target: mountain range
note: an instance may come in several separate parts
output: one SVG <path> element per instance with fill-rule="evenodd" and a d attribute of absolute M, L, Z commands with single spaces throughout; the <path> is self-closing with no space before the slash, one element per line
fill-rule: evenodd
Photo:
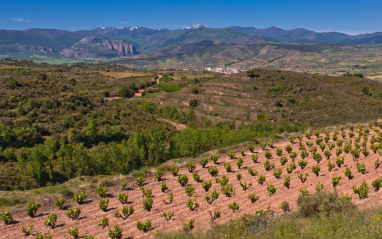
<path fill-rule="evenodd" d="M 141 53 L 149 55 L 162 50 L 184 45 L 200 42 L 209 43 L 209 41 L 223 45 L 285 44 L 314 44 L 321 43 L 345 45 L 377 45 L 382 44 L 382 32 L 354 36 L 336 32 L 317 32 L 299 28 L 288 30 L 275 27 L 263 28 L 232 26 L 225 28 L 213 28 L 200 24 L 176 30 L 162 29 L 153 29 L 140 26 L 134 27 L 101 27 L 91 30 L 83 30 L 73 32 L 55 29 L 29 29 L 24 31 L 6 30 L 0 30 L 0 58 L 10 57 L 17 59 L 33 59 L 37 56 L 91 60 L 107 59 L 115 57 L 122 57 L 136 55 Z"/>

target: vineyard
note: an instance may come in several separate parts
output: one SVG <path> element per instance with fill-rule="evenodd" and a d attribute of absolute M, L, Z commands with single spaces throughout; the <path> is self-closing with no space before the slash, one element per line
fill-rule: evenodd
<path fill-rule="evenodd" d="M 92 192 L 79 192 L 70 198 L 58 197 L 52 207 L 40 207 L 40 203 L 32 202 L 26 206 L 26 210 L 14 212 L 2 212 L 1 219 L 5 222 L 0 227 L 0 238 L 21 238 L 29 233 L 33 234 L 50 235 L 54 238 L 76 238 L 76 236 L 87 238 L 123 238 L 127 237 L 142 238 L 151 238 L 158 232 L 205 230 L 217 223 L 225 223 L 244 214 L 260 214 L 270 211 L 280 214 L 296 210 L 298 198 L 324 190 L 337 192 L 339 196 L 350 200 L 361 209 L 377 205 L 381 199 L 378 189 L 382 186 L 382 128 L 382 123 L 371 123 L 366 125 L 343 127 L 333 130 L 318 130 L 290 136 L 286 139 L 278 141 L 260 141 L 256 144 L 251 142 L 244 147 L 221 155 L 217 153 L 188 162 L 184 165 L 177 165 L 173 162 L 168 162 L 166 171 L 156 170 L 152 175 L 131 180 L 121 179 L 119 187 L 105 187 L 99 186 Z M 34 227 L 29 231 L 30 224 Z"/>

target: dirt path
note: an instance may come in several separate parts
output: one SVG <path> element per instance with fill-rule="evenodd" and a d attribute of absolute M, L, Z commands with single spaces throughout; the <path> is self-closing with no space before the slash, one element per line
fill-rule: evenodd
<path fill-rule="evenodd" d="M 207 230 L 212 223 L 208 211 L 220 209 L 222 213 L 221 218 L 216 221 L 220 223 L 225 223 L 246 213 L 253 213 L 260 208 L 265 210 L 269 207 L 277 213 L 282 213 L 278 206 L 284 201 L 289 202 L 291 209 L 296 210 L 296 202 L 301 188 L 306 188 L 310 193 L 314 193 L 317 183 L 322 183 L 327 191 L 333 191 L 332 176 L 342 176 L 336 192 L 341 196 L 347 194 L 352 195 L 354 203 L 362 207 L 381 204 L 382 196 L 381 191 L 375 191 L 371 186 L 371 182 L 382 175 L 382 167 L 375 169 L 374 163 L 379 156 L 370 150 L 370 154 L 367 158 L 361 154 L 359 162 L 365 163 L 367 172 L 363 174 L 359 173 L 351 155 L 344 153 L 340 156 L 345 156 L 345 164 L 340 168 L 336 166 L 332 173 L 328 169 L 328 161 L 315 142 L 315 136 L 308 140 L 304 137 L 302 141 L 305 146 L 307 140 L 314 143 L 323 159 L 320 163 L 321 171 L 318 177 L 312 173 L 312 167 L 318 164 L 313 159 L 311 153 L 307 159 L 308 165 L 302 170 L 297 163 L 301 158 L 297 138 L 293 144 L 287 141 L 276 142 L 273 148 L 266 148 L 274 156 L 269 160 L 276 165 L 276 169 L 281 168 L 283 172 L 280 179 L 275 178 L 273 174 L 274 170 L 266 171 L 263 165 L 265 161 L 264 151 L 257 147 L 254 153 L 259 155 L 258 163 L 254 163 L 251 158 L 251 154 L 247 149 L 243 158 L 245 163 L 240 169 L 236 166 L 237 158 L 232 159 L 225 155 L 221 155 L 217 165 L 210 161 L 205 169 L 198 164 L 195 171 L 200 175 L 201 179 L 207 181 L 212 180 L 212 185 L 209 194 L 215 189 L 220 193 L 219 198 L 210 205 L 203 199 L 207 192 L 203 189 L 200 182 L 196 182 L 186 167 L 180 167 L 179 175 L 187 175 L 189 179 L 188 184 L 195 187 L 195 195 L 191 197 L 201 205 L 197 211 L 191 211 L 186 206 L 186 201 L 189 197 L 185 193 L 185 187 L 181 187 L 177 181 L 177 177 L 171 176 L 170 172 L 166 172 L 163 178 L 169 188 L 164 194 L 160 190 L 160 183 L 152 177 L 147 177 L 145 188 L 152 188 L 154 203 L 150 213 L 143 209 L 143 203 L 142 192 L 130 181 L 131 190 L 126 191 L 129 195 L 129 205 L 134 205 L 135 213 L 127 220 L 118 219 L 113 216 L 116 209 L 121 210 L 122 206 L 117 199 L 120 188 L 108 188 L 111 195 L 108 212 L 104 212 L 99 209 L 97 197 L 92 196 L 90 202 L 79 206 L 82 210 L 80 220 L 76 221 L 69 220 L 63 211 L 53 208 L 41 208 L 35 218 L 28 217 L 25 212 L 15 213 L 13 217 L 16 223 L 9 225 L 0 224 L 0 238 L 23 238 L 20 229 L 21 225 L 34 224 L 34 232 L 50 232 L 54 238 L 70 238 L 67 232 L 70 227 L 78 225 L 81 237 L 88 233 L 99 238 L 108 238 L 107 228 L 102 229 L 96 225 L 105 215 L 109 220 L 110 228 L 117 224 L 123 228 L 123 237 L 146 238 L 153 238 L 156 231 L 181 231 L 183 224 L 195 218 L 195 229 Z M 282 185 L 287 174 L 286 167 L 290 165 L 292 161 L 285 151 L 285 145 L 291 145 L 294 152 L 298 152 L 298 157 L 294 160 L 297 167 L 290 175 L 291 181 L 289 190 Z M 226 197 L 220 192 L 221 186 L 215 182 L 215 178 L 221 178 L 223 174 L 227 175 L 236 192 L 233 197 Z M 363 200 L 353 193 L 352 185 L 358 186 L 365 180 L 369 187 L 369 197 Z M 150 219 L 154 228 L 146 234 L 136 229 L 136 219 L 143 221 Z M 57 228 L 51 229 L 44 226 L 43 222 L 51 211 L 58 215 Z M 283 155 L 289 159 L 283 167 L 280 162 L 280 157 L 276 155 L 276 147 L 283 148 Z M 242 176 L 241 182 L 250 182 L 254 184 L 245 192 L 241 187 L 239 181 L 236 176 L 239 172 Z M 168 222 L 161 216 L 163 212 L 173 211 L 175 215 L 172 220 Z M 267 184 L 273 184 L 277 192 L 271 197 L 267 195 Z M 248 200 L 247 195 L 254 192 L 259 196 L 259 200 L 253 204 Z M 208 167 L 215 167 L 219 170 L 218 177 L 212 177 L 208 172 Z M 241 208 L 234 213 L 227 206 L 236 201 Z M 350 180 L 343 174 L 347 167 L 351 169 L 354 178 Z M 306 183 L 301 182 L 298 178 L 298 173 L 309 174 Z M 172 204 L 166 204 L 162 201 L 167 200 L 170 193 L 174 194 L 174 200 Z M 331 150 L 332 155 L 329 161 L 335 163 L 337 146 Z M 233 172 L 226 172 L 223 162 L 231 163 Z M 260 175 L 264 175 L 267 179 L 263 185 L 256 183 Z M 251 176 L 248 172 L 249 166 L 258 172 L 257 176 Z M 71 199 L 67 199 L 68 203 L 75 205 Z M 238 158 L 240 152 L 235 152 Z M 370 140 L 367 144 L 370 149 Z M 339 134 L 338 139 L 343 138 Z M 333 142 L 331 138 L 329 142 Z"/>
<path fill-rule="evenodd" d="M 160 118 L 158 118 L 158 120 L 166 122 L 172 125 L 176 128 L 176 130 L 180 131 L 188 128 L 187 127 L 185 124 L 183 124 L 177 123 L 166 119 Z"/>

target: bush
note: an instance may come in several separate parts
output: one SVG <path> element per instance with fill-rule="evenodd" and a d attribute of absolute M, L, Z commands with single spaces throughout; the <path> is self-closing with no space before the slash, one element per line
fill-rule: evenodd
<path fill-rule="evenodd" d="M 179 169 L 179 167 L 173 166 L 169 168 L 171 169 L 170 170 L 172 174 L 174 177 L 178 175 Z"/>
<path fill-rule="evenodd" d="M 252 187 L 252 183 L 250 182 L 246 183 L 248 182 L 241 183 L 243 182 L 240 182 L 240 185 L 245 192 L 251 185 Z"/>
<path fill-rule="evenodd" d="M 202 184 L 203 189 L 207 192 L 212 186 L 212 182 L 210 180 L 209 182 L 203 181 Z"/>
<path fill-rule="evenodd" d="M 256 176 L 258 172 L 258 171 L 255 170 L 255 172 L 250 166 L 248 169 L 248 173 L 252 176 Z"/>
<path fill-rule="evenodd" d="M 21 226 L 21 232 L 24 233 L 24 236 L 27 237 L 31 235 L 32 235 L 33 227 L 32 223 L 31 225 L 30 223 L 28 231 L 24 226 Z"/>
<path fill-rule="evenodd" d="M 183 230 L 187 232 L 189 232 L 194 228 L 194 224 L 195 220 L 193 219 L 192 218 L 189 222 L 183 225 Z"/>
<path fill-rule="evenodd" d="M 242 167 L 243 163 L 243 159 L 240 157 L 239 156 L 237 163 L 238 168 L 240 169 Z"/>
<path fill-rule="evenodd" d="M 229 179 L 226 175 L 222 175 L 222 179 L 216 178 L 215 181 L 217 183 L 221 185 L 221 186 L 225 186 L 229 181 Z"/>
<path fill-rule="evenodd" d="M 38 212 L 36 211 L 41 207 L 40 203 L 36 202 L 36 203 L 29 202 L 31 203 L 28 203 L 26 207 L 26 211 L 27 215 L 29 215 L 31 217 L 36 216 L 34 215 Z"/>
<path fill-rule="evenodd" d="M 302 215 L 306 217 L 323 214 L 327 216 L 331 213 L 336 212 L 334 213 L 348 212 L 354 208 L 351 202 L 351 200 L 343 198 L 339 198 L 337 194 L 332 193 L 324 191 L 321 191 L 314 194 L 298 198 L 297 202 L 298 206 L 298 212 Z"/>
<path fill-rule="evenodd" d="M 101 228 L 103 229 L 108 226 L 109 226 L 109 221 L 107 217 L 105 216 L 103 216 L 103 218 L 101 222 L 99 223 L 97 223 L 98 228 L 99 227 L 103 227 Z"/>
<path fill-rule="evenodd" d="M 187 207 L 192 211 L 193 211 L 199 208 L 201 206 L 197 203 L 196 199 L 192 200 L 193 199 L 188 199 L 186 202 Z"/>
<path fill-rule="evenodd" d="M 219 154 L 211 154 L 210 157 L 211 160 L 216 164 L 219 157 L 220 157 Z"/>
<path fill-rule="evenodd" d="M 273 174 L 274 174 L 274 176 L 278 179 L 281 177 L 282 173 L 283 172 L 281 168 L 280 168 L 276 170 L 275 170 Z"/>
<path fill-rule="evenodd" d="M 348 168 L 346 168 L 344 173 L 346 177 L 349 177 L 347 178 L 351 179 L 353 178 L 352 174 L 351 169 L 347 167 Z"/>
<path fill-rule="evenodd" d="M 178 180 L 178 182 L 183 188 L 188 182 L 188 177 L 185 175 L 181 175 L 183 176 L 179 176 L 177 182 Z"/>
<path fill-rule="evenodd" d="M 121 186 L 123 190 L 126 190 L 128 185 L 126 179 L 122 179 L 121 182 Z"/>
<path fill-rule="evenodd" d="M 372 184 L 372 187 L 376 190 L 374 191 L 378 191 L 382 186 L 382 179 L 381 177 L 379 178 L 375 179 L 377 180 L 372 181 L 371 186 Z"/>
<path fill-rule="evenodd" d="M 211 218 L 213 221 L 221 217 L 221 212 L 218 208 L 218 210 L 215 210 L 213 213 L 210 211 L 207 212 L 210 214 Z"/>
<path fill-rule="evenodd" d="M 48 220 L 44 221 L 44 225 L 46 226 L 50 226 L 51 228 L 55 228 L 57 220 L 57 215 L 53 213 L 50 213 L 48 217 Z"/>
<path fill-rule="evenodd" d="M 74 226 L 72 228 L 68 229 L 69 236 L 70 235 L 74 237 L 72 238 L 78 238 L 78 236 L 79 232 L 78 227 Z"/>
<path fill-rule="evenodd" d="M 332 169 L 336 168 L 335 167 L 335 164 L 330 162 L 328 162 L 328 168 L 331 173 Z"/>
<path fill-rule="evenodd" d="M 308 173 L 305 174 L 305 177 L 302 173 L 298 173 L 298 179 L 300 179 L 303 184 L 307 179 Z"/>
<path fill-rule="evenodd" d="M 256 154 L 252 154 L 251 159 L 252 157 L 253 162 L 256 163 L 258 162 L 258 155 Z"/>
<path fill-rule="evenodd" d="M 363 175 L 366 171 L 365 164 L 363 163 L 358 163 L 357 161 L 357 166 L 356 164 L 358 172 L 362 173 Z"/>
<path fill-rule="evenodd" d="M 161 181 L 164 174 L 164 172 L 160 170 L 157 170 L 154 174 L 154 178 L 158 180 L 159 181 Z"/>
<path fill-rule="evenodd" d="M 173 201 L 173 195 L 171 192 L 169 195 L 169 201 L 164 200 L 162 201 L 166 204 L 171 204 Z"/>
<path fill-rule="evenodd" d="M 271 196 L 275 194 L 276 192 L 276 188 L 272 185 L 271 184 L 267 186 L 268 196 Z"/>
<path fill-rule="evenodd" d="M 283 210 L 283 212 L 289 212 L 290 211 L 289 207 L 289 203 L 287 201 L 283 201 L 279 207 L 279 208 Z"/>
<path fill-rule="evenodd" d="M 280 148 L 276 148 L 276 155 L 278 156 L 282 156 L 282 151 L 284 151 Z"/>
<path fill-rule="evenodd" d="M 232 150 L 228 152 L 227 155 L 230 156 L 231 159 L 233 159 L 235 155 L 235 152 Z"/>
<path fill-rule="evenodd" d="M 60 210 L 64 208 L 63 207 L 65 203 L 65 199 L 62 197 L 58 196 L 57 195 L 55 204 L 58 208 L 59 207 Z"/>
<path fill-rule="evenodd" d="M 118 196 L 118 200 L 119 200 L 122 205 L 123 203 L 123 205 L 128 203 L 128 194 L 126 193 L 119 193 Z"/>
<path fill-rule="evenodd" d="M 123 206 L 121 213 L 122 212 L 120 215 L 119 211 L 116 211 L 114 215 L 117 218 L 121 218 L 125 220 L 131 215 L 134 213 L 134 208 L 132 204 L 130 207 L 126 207 L 128 206 L 127 205 Z"/>
<path fill-rule="evenodd" d="M 287 188 L 289 189 L 290 185 L 290 176 L 286 176 L 288 177 L 285 177 L 283 185 Z"/>
<path fill-rule="evenodd" d="M 253 153 L 255 149 L 255 145 L 251 142 L 250 143 L 247 148 L 248 148 L 248 150 L 252 153 Z"/>
<path fill-rule="evenodd" d="M 201 179 L 199 174 L 196 172 L 193 173 L 193 178 L 196 182 L 200 182 Z"/>
<path fill-rule="evenodd" d="M 238 203 L 234 202 L 235 203 L 229 204 L 229 209 L 232 209 L 233 211 L 233 213 L 238 210 L 239 210 L 239 206 Z"/>
<path fill-rule="evenodd" d="M 187 168 L 189 172 L 194 172 L 192 171 L 196 169 L 196 164 L 190 163 L 192 162 L 187 162 L 186 164 L 186 168 Z"/>
<path fill-rule="evenodd" d="M 205 195 L 205 200 L 206 200 L 208 204 L 212 204 L 213 201 L 217 199 L 218 199 L 219 195 L 219 194 L 216 190 L 215 188 L 214 190 L 211 194 L 210 196 L 208 193 Z"/>
<path fill-rule="evenodd" d="M 138 220 L 137 221 L 137 229 L 144 232 L 148 232 L 151 228 L 152 225 L 150 220 L 147 220 L 142 223 Z"/>
<path fill-rule="evenodd" d="M 263 183 L 264 183 L 266 179 L 265 176 L 262 175 L 258 177 L 260 178 L 256 181 L 260 184 L 263 185 Z"/>
<path fill-rule="evenodd" d="M 165 217 L 166 221 L 170 221 L 173 216 L 174 216 L 174 212 L 172 211 L 171 211 L 167 213 L 163 212 L 162 216 Z"/>
<path fill-rule="evenodd" d="M 354 193 L 359 195 L 360 199 L 363 199 L 368 197 L 369 188 L 368 187 L 366 182 L 364 181 L 358 188 L 355 186 L 353 186 L 353 189 Z"/>
<path fill-rule="evenodd" d="M 140 187 L 142 187 L 145 180 L 145 178 L 143 177 L 138 177 L 137 179 L 136 177 L 135 184 L 138 185 Z"/>
<path fill-rule="evenodd" d="M 236 175 L 239 182 L 242 178 L 242 175 L 240 173 L 236 173 L 238 174 Z"/>
<path fill-rule="evenodd" d="M 67 216 L 73 220 L 78 220 L 81 212 L 80 208 L 77 207 L 77 206 L 73 209 L 69 208 L 66 213 Z"/>
<path fill-rule="evenodd" d="M 300 169 L 303 169 L 307 166 L 308 162 L 303 160 L 299 160 L 301 161 L 298 161 L 298 165 L 302 168 Z"/>
<path fill-rule="evenodd" d="M 332 179 L 333 188 L 334 187 L 336 187 L 338 185 L 341 178 L 340 176 L 334 176 Z"/>
<path fill-rule="evenodd" d="M 234 195 L 235 195 L 235 191 L 232 185 L 226 185 L 228 186 L 223 186 L 221 187 L 221 191 L 226 197 L 230 197 Z"/>
<path fill-rule="evenodd" d="M 219 172 L 217 168 L 215 167 L 209 167 L 208 169 L 208 173 L 209 172 L 211 176 L 217 176 L 217 175 Z"/>
<path fill-rule="evenodd" d="M 152 209 L 153 203 L 153 199 L 150 197 L 146 197 L 144 201 L 143 202 L 143 208 L 148 211 L 150 211 Z"/>
<path fill-rule="evenodd" d="M 121 239 L 123 235 L 123 231 L 122 227 L 118 226 L 119 225 L 114 225 L 114 229 L 113 230 L 109 228 L 108 230 L 108 234 L 110 238 L 111 239 Z"/>
<path fill-rule="evenodd" d="M 107 191 L 106 186 L 102 187 L 101 186 L 97 186 L 95 190 L 95 191 L 99 196 L 104 198 L 105 196 L 106 198 L 106 193 Z"/>
<path fill-rule="evenodd" d="M 272 156 L 271 152 L 267 151 L 266 151 L 264 155 L 265 157 L 265 158 L 269 159 L 273 157 Z"/>
<path fill-rule="evenodd" d="M 100 198 L 99 201 L 99 208 L 103 211 L 105 212 L 106 211 L 108 207 L 109 199 L 107 198 Z"/>
<path fill-rule="evenodd" d="M 194 196 L 195 190 L 195 188 L 191 186 L 187 186 L 185 189 L 185 192 L 190 198 L 193 194 Z"/>
<path fill-rule="evenodd" d="M 312 167 L 312 171 L 315 175 L 316 173 L 316 176 L 319 176 L 320 168 L 320 166 L 318 165 Z"/>
<path fill-rule="evenodd" d="M 205 167 L 208 163 L 208 159 L 207 158 L 203 158 L 199 160 L 200 165 L 204 168 L 205 168 Z"/>
<path fill-rule="evenodd" d="M 256 202 L 259 198 L 259 196 L 256 196 L 255 192 L 253 193 L 248 195 L 248 199 L 250 200 L 252 204 Z"/>
<path fill-rule="evenodd" d="M 13 221 L 13 217 L 12 214 L 7 211 L 6 211 L 2 213 L 1 212 L 0 217 L 1 221 L 4 221 L 5 224 L 8 224 Z"/>
<path fill-rule="evenodd" d="M 288 159 L 284 156 L 283 155 L 280 159 L 280 161 L 281 165 L 285 165 L 288 161 Z"/>
<path fill-rule="evenodd" d="M 317 183 L 315 187 L 316 192 L 322 191 L 324 189 L 324 185 L 320 183 Z"/>
<path fill-rule="evenodd" d="M 82 204 L 85 200 L 87 196 L 86 192 L 82 191 L 79 193 L 75 193 L 73 197 L 74 197 L 74 201 L 75 201 L 80 204 Z"/>

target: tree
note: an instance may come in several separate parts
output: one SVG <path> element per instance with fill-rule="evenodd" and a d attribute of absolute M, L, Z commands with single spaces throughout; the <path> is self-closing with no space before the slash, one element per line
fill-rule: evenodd
<path fill-rule="evenodd" d="M 199 103 L 198 102 L 198 101 L 194 99 L 189 101 L 189 106 L 193 108 L 197 107 Z"/>
<path fill-rule="evenodd" d="M 93 143 L 97 142 L 97 138 L 99 133 L 95 122 L 93 118 L 91 118 L 85 130 L 85 133 L 87 137 L 88 137 L 90 142 Z"/>
<path fill-rule="evenodd" d="M 134 91 L 131 90 L 128 86 L 124 85 L 119 91 L 119 94 L 124 97 L 129 98 L 133 96 L 134 95 Z"/>
<path fill-rule="evenodd" d="M 40 187 L 45 185 L 42 176 L 46 171 L 45 166 L 45 164 L 48 159 L 43 153 L 44 149 L 43 145 L 38 145 L 34 147 L 33 147 L 29 156 L 28 159 L 30 162 L 31 168 L 30 166 L 30 171 L 32 175 L 32 177 L 36 179 L 37 182 Z"/>

